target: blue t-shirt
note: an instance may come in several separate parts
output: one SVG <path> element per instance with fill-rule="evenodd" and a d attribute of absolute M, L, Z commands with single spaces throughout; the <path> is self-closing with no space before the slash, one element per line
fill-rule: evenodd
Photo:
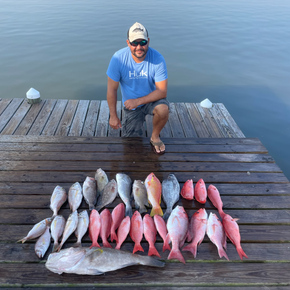
<path fill-rule="evenodd" d="M 165 61 L 163 57 L 159 52 L 154 49 L 149 47 L 144 61 L 140 63 L 136 63 L 133 58 L 129 46 L 116 52 L 113 56 L 110 62 L 107 72 L 107 76 L 113 80 L 120 83 L 123 105 L 126 100 L 139 98 L 147 95 L 156 89 L 155 82 L 159 82 L 167 79 L 167 70 Z"/>

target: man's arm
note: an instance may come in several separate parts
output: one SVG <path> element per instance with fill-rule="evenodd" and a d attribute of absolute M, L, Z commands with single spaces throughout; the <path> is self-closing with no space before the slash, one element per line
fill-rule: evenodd
<path fill-rule="evenodd" d="M 119 84 L 119 82 L 117 82 L 108 77 L 107 90 L 107 100 L 109 108 L 110 114 L 109 125 L 114 129 L 122 128 L 121 127 L 121 122 L 117 115 L 117 111 L 116 107 L 117 103 L 117 92 Z"/>
<path fill-rule="evenodd" d="M 126 101 L 125 101 L 124 105 L 127 109 L 131 110 L 136 108 L 140 105 L 141 105 L 149 103 L 154 102 L 161 99 L 166 98 L 167 94 L 167 83 L 168 83 L 167 79 L 159 82 L 157 82 L 155 83 L 156 89 L 149 94 L 145 96 L 135 99 L 130 99 Z"/>

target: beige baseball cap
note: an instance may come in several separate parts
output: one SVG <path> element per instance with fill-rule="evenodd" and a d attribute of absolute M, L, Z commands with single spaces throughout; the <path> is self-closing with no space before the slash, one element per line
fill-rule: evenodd
<path fill-rule="evenodd" d="M 146 28 L 141 24 L 137 22 L 131 26 L 128 31 L 128 38 L 130 42 L 132 42 L 137 39 L 143 39 L 148 40 L 148 32 Z"/>

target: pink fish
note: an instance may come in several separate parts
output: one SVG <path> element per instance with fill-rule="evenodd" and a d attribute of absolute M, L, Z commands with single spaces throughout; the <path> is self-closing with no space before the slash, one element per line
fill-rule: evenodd
<path fill-rule="evenodd" d="M 194 194 L 195 199 L 200 203 L 204 204 L 206 203 L 207 193 L 206 187 L 203 179 L 201 179 L 196 183 L 195 187 Z"/>
<path fill-rule="evenodd" d="M 135 211 L 131 219 L 130 236 L 131 238 L 135 243 L 133 251 L 133 254 L 138 251 L 140 251 L 144 252 L 144 250 L 141 245 L 141 241 L 143 237 L 144 228 L 143 223 L 143 221 L 140 213 L 138 212 L 140 211 Z"/>
<path fill-rule="evenodd" d="M 203 208 L 196 211 L 192 217 L 191 216 L 190 223 L 188 233 L 188 241 L 191 241 L 191 243 L 187 245 L 187 246 L 183 248 L 183 251 L 189 251 L 193 254 L 195 259 L 197 252 L 197 245 L 200 245 L 204 238 L 206 232 L 207 224 L 207 214 L 204 208 Z"/>
<path fill-rule="evenodd" d="M 91 212 L 90 216 L 89 227 L 89 235 L 92 242 L 92 244 L 90 247 L 90 248 L 95 247 L 100 247 L 100 245 L 98 243 L 98 239 L 101 229 L 101 219 L 100 215 L 97 210 L 93 209 Z"/>
<path fill-rule="evenodd" d="M 217 246 L 218 252 L 220 258 L 225 257 L 228 261 L 229 259 L 226 253 L 223 248 L 223 245 L 226 245 L 226 236 L 222 224 L 215 214 L 211 213 L 210 214 L 207 223 L 207 235 L 212 242 Z"/>
<path fill-rule="evenodd" d="M 148 175 L 144 183 L 147 191 L 149 204 L 150 203 L 152 205 L 152 209 L 150 215 L 151 217 L 157 214 L 158 215 L 163 216 L 163 212 L 160 205 L 161 201 L 162 190 L 162 186 L 159 180 L 155 175 L 156 174 L 152 173 Z"/>
<path fill-rule="evenodd" d="M 128 235 L 130 230 L 130 216 L 126 216 L 122 221 L 118 229 L 118 234 L 117 232 L 118 237 L 118 241 L 116 245 L 115 249 L 120 249 L 121 246 L 123 242 L 124 242 Z"/>
<path fill-rule="evenodd" d="M 118 238 L 116 234 L 116 231 L 120 224 L 123 219 L 124 219 L 125 215 L 125 205 L 122 203 L 120 203 L 114 208 L 111 215 L 112 215 L 111 235 L 111 242 L 115 241 L 118 242 Z"/>
<path fill-rule="evenodd" d="M 193 200 L 194 196 L 194 192 L 193 181 L 192 179 L 188 180 L 184 183 L 184 184 L 182 188 L 180 193 L 182 197 L 188 200 Z"/>
<path fill-rule="evenodd" d="M 155 244 L 157 232 L 153 219 L 149 214 L 147 214 L 143 217 L 144 233 L 145 238 L 149 244 L 149 247 L 148 256 L 152 256 L 154 255 L 158 257 L 160 257 L 160 256 L 156 248 L 155 249 Z"/>
<path fill-rule="evenodd" d="M 240 236 L 239 227 L 236 221 L 239 219 L 233 219 L 230 215 L 226 214 L 225 214 L 223 218 L 222 222 L 226 235 L 236 247 L 238 253 L 241 260 L 243 259 L 243 256 L 247 258 L 248 258 L 246 254 L 244 252 L 241 246 L 240 242 L 241 238 Z"/>
<path fill-rule="evenodd" d="M 168 250 L 170 251 L 171 249 L 168 243 L 166 243 L 166 241 L 167 229 L 166 224 L 164 220 L 161 216 L 157 215 L 156 214 L 153 218 L 157 231 L 163 240 L 163 249 L 162 251 Z"/>
<path fill-rule="evenodd" d="M 172 248 L 169 254 L 168 259 L 177 259 L 181 262 L 185 264 L 185 260 L 180 251 L 180 247 L 183 245 L 186 238 L 188 227 L 188 218 L 187 214 L 182 206 L 176 206 L 169 217 L 168 221 L 167 222 L 167 228 L 168 232 L 166 240 L 167 243 L 172 242 Z"/>
<path fill-rule="evenodd" d="M 209 198 L 213 205 L 217 208 L 220 215 L 223 219 L 223 216 L 226 214 L 223 211 L 223 203 L 221 199 L 220 194 L 217 188 L 213 185 L 209 185 L 207 192 L 207 194 Z"/>
<path fill-rule="evenodd" d="M 112 222 L 112 217 L 110 212 L 108 209 L 104 209 L 101 213 L 100 215 L 101 221 L 101 230 L 100 234 L 102 241 L 103 247 L 112 248 L 112 247 L 107 240 L 110 234 Z"/>

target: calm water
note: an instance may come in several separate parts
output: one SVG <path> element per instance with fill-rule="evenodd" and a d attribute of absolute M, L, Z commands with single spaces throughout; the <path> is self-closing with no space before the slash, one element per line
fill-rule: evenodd
<path fill-rule="evenodd" d="M 164 0 L 150 0 L 140 3 L 135 1 L 59 0 L 0 0 L 0 70 L 1 98 L 25 97 L 26 92 L 32 87 L 40 91 L 42 98 L 91 99 L 106 99 L 106 69 L 112 54 L 126 45 L 125 41 L 127 29 L 137 20 L 147 27 L 151 40 L 150 45 L 160 51 L 164 56 L 167 62 L 169 78 L 169 88 L 168 97 L 171 102 L 199 102 L 208 97 L 213 102 L 223 102 L 247 137 L 259 137 L 289 179 L 290 177 L 290 155 L 289 151 L 290 137 L 290 24 L 290 1 L 244 0 L 231 1 L 187 0 L 172 1 Z"/>

